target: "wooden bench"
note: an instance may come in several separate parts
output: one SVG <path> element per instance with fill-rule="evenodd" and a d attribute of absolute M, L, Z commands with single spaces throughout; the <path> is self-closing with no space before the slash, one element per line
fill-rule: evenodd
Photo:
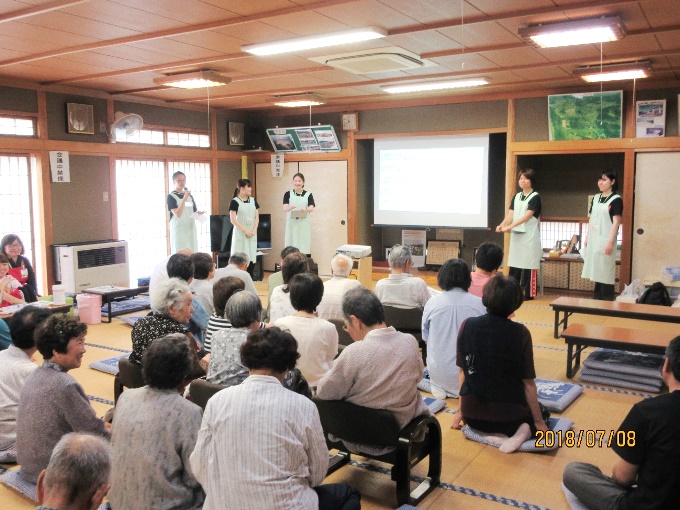
<path fill-rule="evenodd" d="M 572 324 L 563 331 L 561 335 L 568 346 L 566 376 L 571 379 L 579 369 L 581 353 L 586 347 L 597 347 L 663 355 L 670 341 L 678 335 L 674 333 L 653 331 L 594 325 Z"/>
<path fill-rule="evenodd" d="M 665 306 L 616 302 L 591 299 L 585 298 L 561 297 L 549 303 L 555 312 L 554 333 L 554 338 L 559 338 L 559 327 L 563 325 L 563 329 L 567 329 L 569 316 L 574 313 L 578 313 L 603 316 L 644 320 L 661 322 L 676 323 L 680 324 L 680 308 L 674 308 Z M 558 316 L 563 313 L 562 319 Z"/>

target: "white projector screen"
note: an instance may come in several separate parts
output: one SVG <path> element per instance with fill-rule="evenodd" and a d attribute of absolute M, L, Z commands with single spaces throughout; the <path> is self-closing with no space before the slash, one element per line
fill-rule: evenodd
<path fill-rule="evenodd" d="M 488 167 L 489 135 L 433 136 L 374 139 L 374 224 L 379 225 L 473 228 L 486 228 L 488 211 Z"/>

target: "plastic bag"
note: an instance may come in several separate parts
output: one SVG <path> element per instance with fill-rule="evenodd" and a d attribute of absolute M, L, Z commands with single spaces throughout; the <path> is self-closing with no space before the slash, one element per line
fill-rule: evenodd
<path fill-rule="evenodd" d="M 630 284 L 625 286 L 624 290 L 621 292 L 620 296 L 634 298 L 637 302 L 637 299 L 641 297 L 645 291 L 645 285 L 641 279 L 634 279 Z"/>

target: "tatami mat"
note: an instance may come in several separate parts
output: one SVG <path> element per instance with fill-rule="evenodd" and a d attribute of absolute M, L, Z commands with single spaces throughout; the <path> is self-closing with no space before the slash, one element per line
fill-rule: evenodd
<path fill-rule="evenodd" d="M 518 453 L 505 456 L 496 449 L 466 440 L 460 431 L 450 429 L 453 413 L 442 412 L 437 415 L 443 431 L 443 460 L 442 487 L 438 488 L 419 505 L 420 509 L 441 510 L 455 508 L 459 510 L 512 507 L 561 510 L 569 509 L 560 486 L 563 469 L 569 461 L 584 461 L 595 463 L 607 472 L 618 457 L 607 446 L 589 448 L 584 443 L 579 447 L 563 447 L 550 453 Z M 130 327 L 115 319 L 112 323 L 89 326 L 87 338 L 87 351 L 81 368 L 70 373 L 83 385 L 88 395 L 102 400 L 92 402 L 98 415 L 103 415 L 110 406 L 107 402 L 113 400 L 113 376 L 88 368 L 90 362 L 111 357 L 124 350 L 131 350 Z M 517 311 L 515 320 L 526 324 L 532 334 L 537 375 L 544 379 L 566 380 L 566 347 L 563 340 L 553 338 L 554 314 L 548 304 L 558 295 L 550 293 L 526 303 Z M 573 420 L 575 431 L 616 430 L 632 405 L 649 394 L 624 390 L 598 385 L 586 385 L 583 394 L 562 415 Z M 356 456 L 357 465 L 344 467 L 329 477 L 326 482 L 348 482 L 361 491 L 363 499 L 362 508 L 369 510 L 396 508 L 395 487 L 388 474 L 367 469 L 367 460 Z M 654 329 L 680 332 L 680 326 L 594 316 L 572 315 L 569 322 L 616 325 L 645 330 Z M 33 504 L 5 487 L 0 485 L 0 509 L 25 510 L 34 508 Z M 267 286 L 262 282 L 255 283 L 266 307 Z M 458 409 L 457 399 L 447 399 L 448 410 Z M 416 469 L 416 475 L 424 475 L 425 466 Z"/>

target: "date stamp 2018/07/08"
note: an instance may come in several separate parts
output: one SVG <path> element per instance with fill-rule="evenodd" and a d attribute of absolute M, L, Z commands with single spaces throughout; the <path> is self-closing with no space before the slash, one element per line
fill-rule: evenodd
<path fill-rule="evenodd" d="M 611 430 L 584 430 L 576 431 L 572 430 L 562 431 L 536 431 L 535 447 L 545 447 L 549 448 L 558 447 L 577 448 L 583 446 L 590 448 L 616 445 L 619 447 L 631 447 L 635 446 L 635 431 Z"/>

